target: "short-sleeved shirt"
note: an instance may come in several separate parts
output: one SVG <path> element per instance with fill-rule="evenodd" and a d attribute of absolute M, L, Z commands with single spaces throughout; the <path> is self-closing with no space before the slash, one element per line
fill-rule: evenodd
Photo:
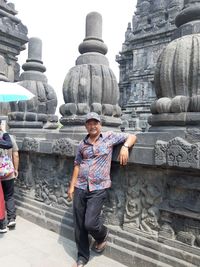
<path fill-rule="evenodd" d="M 10 135 L 11 141 L 12 141 L 12 145 L 13 147 L 7 150 L 7 153 L 10 157 L 12 160 L 12 153 L 14 152 L 18 152 L 18 147 L 15 139 L 13 135 Z M 15 178 L 15 174 L 13 173 L 11 174 L 4 179 L 5 178 L 1 178 L 2 182 L 4 180 L 10 180 Z"/>
<path fill-rule="evenodd" d="M 94 144 L 88 143 L 89 134 L 80 142 L 75 160 L 73 165 L 79 165 L 80 167 L 77 182 L 75 186 L 78 188 L 85 190 L 89 188 L 90 191 L 105 189 L 110 187 L 111 185 L 110 172 L 112 156 L 113 148 L 114 146 L 124 142 L 128 137 L 129 134 L 124 133 L 104 132 L 106 133 L 101 133 L 99 137 Z"/>

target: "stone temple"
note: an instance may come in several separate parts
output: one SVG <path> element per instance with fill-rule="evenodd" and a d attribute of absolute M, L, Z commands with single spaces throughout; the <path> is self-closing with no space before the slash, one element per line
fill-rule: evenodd
<path fill-rule="evenodd" d="M 105 130 L 137 132 L 138 140 L 130 154 L 130 159 L 127 167 L 120 167 L 117 157 L 119 149 L 114 150 L 111 172 L 112 184 L 108 199 L 103 211 L 104 220 L 110 229 L 108 246 L 105 251 L 106 255 L 128 266 L 177 266 L 181 267 L 192 266 L 200 266 L 200 207 L 199 203 L 200 189 L 199 173 L 200 169 L 200 78 L 200 0 L 138 0 L 133 20 L 128 25 L 122 50 L 116 58 L 120 71 L 120 80 L 118 85 L 115 76 L 110 68 L 106 57 L 107 47 L 103 40 L 102 26 L 103 18 L 97 11 L 86 14 L 85 37 L 78 47 L 80 55 L 72 67 L 63 79 L 63 94 L 64 104 L 59 107 L 61 116 L 60 121 L 55 114 L 57 99 L 55 91 L 49 84 L 45 74 L 46 68 L 42 60 L 42 40 L 28 37 L 28 29 L 17 16 L 14 4 L 0 0 L 0 81 L 18 82 L 36 95 L 34 99 L 24 102 L 0 104 L 1 117 L 7 118 L 10 132 L 16 136 L 20 151 L 20 161 L 19 178 L 16 184 L 16 198 L 18 214 L 46 228 L 73 239 L 72 203 L 67 199 L 67 188 L 72 171 L 74 158 L 78 142 L 85 135 L 84 119 L 88 111 L 95 111 L 101 116 Z M 22 67 L 23 71 L 21 75 L 17 57 L 28 42 L 28 58 Z M 58 129 L 58 121 L 63 126 Z"/>
<path fill-rule="evenodd" d="M 132 131 L 147 131 L 149 127 L 147 120 L 150 113 L 150 105 L 156 98 L 154 75 L 157 61 L 161 52 L 174 37 L 174 32 L 176 28 L 175 19 L 178 14 L 182 9 L 184 5 L 184 0 L 178 0 L 174 1 L 168 0 L 158 0 L 152 1 L 148 0 L 146 1 L 137 1 L 136 11 L 132 19 L 132 23 L 128 23 L 127 30 L 125 34 L 125 40 L 122 46 L 122 51 L 116 56 L 116 60 L 119 64 L 120 72 L 119 90 L 120 88 L 120 105 L 123 111 L 124 127 Z"/>

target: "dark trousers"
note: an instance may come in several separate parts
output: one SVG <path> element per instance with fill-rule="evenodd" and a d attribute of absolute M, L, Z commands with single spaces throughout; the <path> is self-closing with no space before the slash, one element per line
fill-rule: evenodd
<path fill-rule="evenodd" d="M 88 262 L 90 254 L 89 249 L 89 243 L 88 234 L 90 234 L 96 241 L 101 242 L 103 241 L 107 233 L 107 228 L 103 224 L 101 214 L 102 208 L 107 196 L 107 191 L 106 189 L 89 192 L 89 190 L 84 190 L 75 188 L 73 204 L 74 217 L 75 231 L 75 239 L 78 251 L 78 259 L 82 259 L 86 263 Z"/>
<path fill-rule="evenodd" d="M 0 221 L 3 221 L 5 218 L 5 205 L 3 191 L 1 181 L 0 182 Z"/>
<path fill-rule="evenodd" d="M 2 185 L 4 196 L 6 206 L 7 216 L 7 220 L 15 219 L 16 217 L 15 201 L 14 198 L 14 179 L 10 179 L 12 180 L 6 180 L 2 181 Z"/>

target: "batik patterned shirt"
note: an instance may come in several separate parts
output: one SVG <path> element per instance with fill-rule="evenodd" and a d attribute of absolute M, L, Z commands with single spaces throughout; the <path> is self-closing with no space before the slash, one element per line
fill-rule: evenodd
<path fill-rule="evenodd" d="M 107 188 L 111 186 L 110 172 L 113 148 L 114 146 L 124 142 L 128 138 L 128 134 L 124 133 L 104 132 L 106 133 L 101 133 L 99 137 L 94 144 L 88 142 L 89 135 L 84 139 L 80 142 L 75 160 L 73 165 L 79 165 L 80 167 L 77 182 L 75 186 L 81 189 L 86 190 L 88 186 L 90 191 L 99 190 Z"/>

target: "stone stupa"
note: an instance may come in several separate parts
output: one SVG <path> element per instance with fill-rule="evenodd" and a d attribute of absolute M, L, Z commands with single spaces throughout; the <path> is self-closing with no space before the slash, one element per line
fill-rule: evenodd
<path fill-rule="evenodd" d="M 105 55 L 107 52 L 107 48 L 102 39 L 102 18 L 100 14 L 96 12 L 90 12 L 86 18 L 86 36 L 82 43 L 79 46 L 79 51 L 81 54 L 76 61 L 76 66 L 70 69 L 64 81 L 63 88 L 63 94 L 65 103 L 60 108 L 61 117 L 60 121 L 63 126 L 60 130 L 70 134 L 71 132 L 72 138 L 76 132 L 76 134 L 85 134 L 84 120 L 87 113 L 91 111 L 97 112 L 101 116 L 103 125 L 108 129 L 117 129 L 121 122 L 120 118 L 121 110 L 118 104 L 119 96 L 119 90 L 116 78 L 113 72 L 109 67 L 109 63 Z"/>

